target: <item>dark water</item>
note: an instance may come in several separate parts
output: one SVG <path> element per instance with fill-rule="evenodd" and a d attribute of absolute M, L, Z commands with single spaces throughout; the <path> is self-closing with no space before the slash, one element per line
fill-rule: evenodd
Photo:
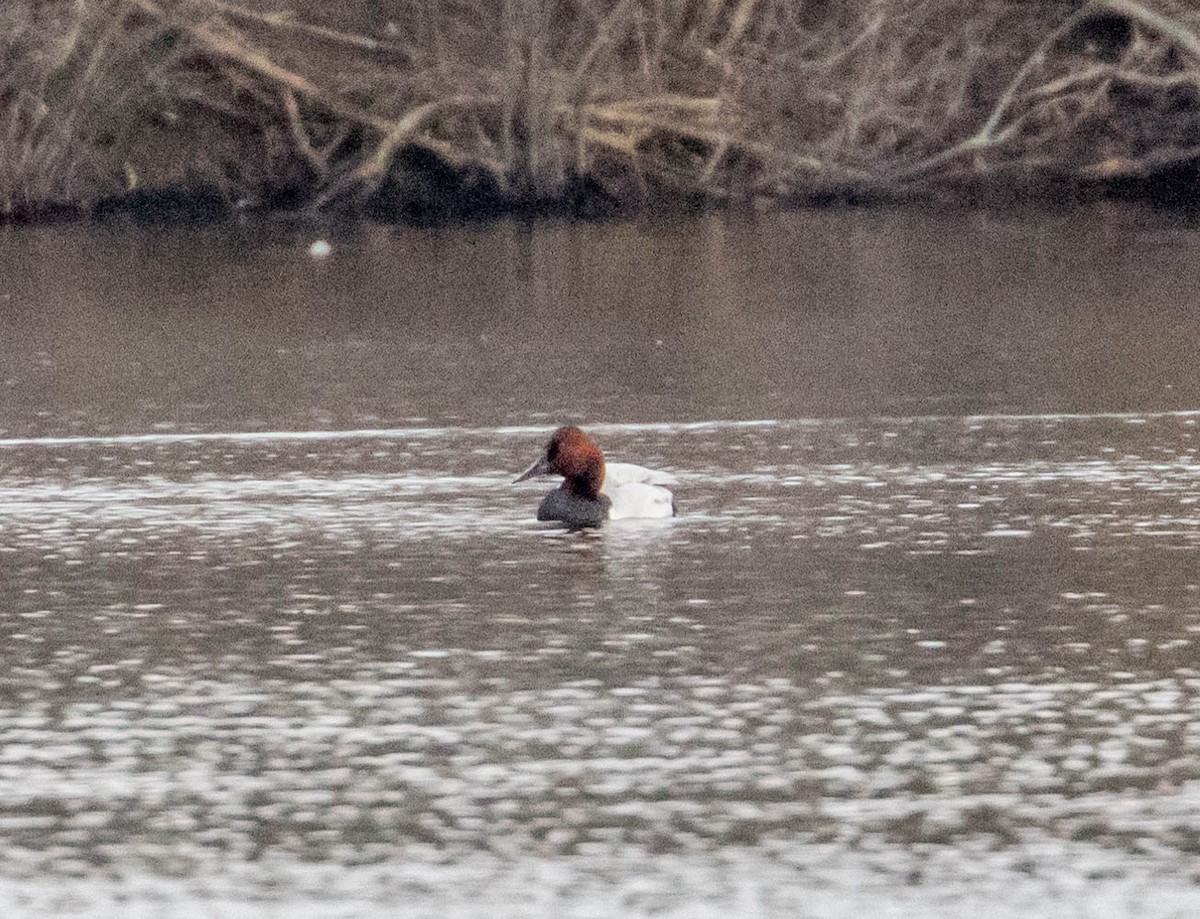
<path fill-rule="evenodd" d="M 1193 916 L 1200 907 L 1200 505 L 1197 229 L 1135 212 L 1098 209 L 1058 216 L 1002 217 L 816 212 L 750 221 L 713 218 L 608 226 L 503 225 L 430 231 L 363 229 L 334 236 L 330 260 L 309 258 L 310 232 L 258 225 L 197 230 L 70 227 L 0 233 L 0 914 L 7 916 L 862 916 Z M 531 520 L 542 487 L 508 485 L 562 419 L 586 425 L 610 455 L 675 472 L 680 518 L 569 536 Z"/>

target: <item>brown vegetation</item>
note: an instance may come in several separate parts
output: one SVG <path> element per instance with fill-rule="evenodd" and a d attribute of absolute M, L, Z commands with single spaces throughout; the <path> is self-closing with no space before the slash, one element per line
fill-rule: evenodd
<path fill-rule="evenodd" d="M 222 202 L 321 208 L 365 204 L 403 213 L 447 202 L 450 208 L 556 203 L 580 195 L 621 204 L 677 196 L 710 200 L 924 194 L 948 188 L 1143 178 L 1200 158 L 1200 10 L 1172 0 L 853 0 L 394 0 L 383 16 L 350 29 L 312 2 L 304 16 L 249 0 L 10 0 L 0 13 L 0 132 L 0 213 L 11 216 L 122 201 L 151 190 L 207 194 Z"/>

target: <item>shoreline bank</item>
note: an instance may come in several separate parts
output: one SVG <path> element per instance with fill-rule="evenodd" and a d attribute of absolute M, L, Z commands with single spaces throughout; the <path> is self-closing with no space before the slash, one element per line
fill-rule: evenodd
<path fill-rule="evenodd" d="M 8 65 L 0 80 L 0 105 L 7 127 L 0 139 L 0 220 L 11 222 L 118 212 L 219 216 L 237 211 L 359 214 L 390 222 L 521 213 L 604 217 L 651 208 L 927 201 L 962 203 L 1131 196 L 1178 205 L 1195 201 L 1200 148 L 1200 14 L 1165 2 L 1098 0 L 1030 5 L 1016 0 L 902 0 L 827 4 L 780 0 L 558 0 L 494 0 L 481 4 L 354 4 L 333 14 L 306 0 L 285 11 L 253 0 L 62 0 L 13 6 L 0 16 Z"/>

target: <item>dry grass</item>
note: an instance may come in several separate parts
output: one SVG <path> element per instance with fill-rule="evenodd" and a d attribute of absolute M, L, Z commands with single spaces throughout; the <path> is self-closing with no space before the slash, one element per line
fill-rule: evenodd
<path fill-rule="evenodd" d="M 427 181 L 432 163 L 443 182 L 509 205 L 558 201 L 584 183 L 615 200 L 638 202 L 675 194 L 713 199 L 922 194 L 964 183 L 1077 181 L 1146 176 L 1200 155 L 1200 10 L 1169 0 L 855 0 L 391 0 L 389 28 L 368 34 L 333 27 L 314 2 L 305 16 L 226 0 L 45 0 L 7 5 L 0 16 L 5 69 L 0 76 L 0 211 L 12 215 L 63 205 L 82 207 L 144 187 L 202 186 L 264 205 L 281 199 L 313 208 L 360 203 L 387 189 L 420 195 L 422 184 L 402 181 L 418 162 Z"/>
<path fill-rule="evenodd" d="M 125 47 L 129 39 L 118 20 L 83 2 L 37 6 L 9 5 L 0 14 L 0 51 L 6 64 L 0 76 L 0 109 L 4 114 L 0 136 L 0 210 L 7 214 L 62 206 L 93 197 L 101 189 L 119 190 L 120 179 L 99 163 L 98 151 L 120 142 L 121 115 L 136 105 L 133 95 L 141 81 L 125 72 L 140 53 Z"/>

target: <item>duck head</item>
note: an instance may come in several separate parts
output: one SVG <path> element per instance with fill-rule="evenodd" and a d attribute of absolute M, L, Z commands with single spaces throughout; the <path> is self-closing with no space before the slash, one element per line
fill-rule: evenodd
<path fill-rule="evenodd" d="M 536 461 L 515 480 L 514 484 L 539 475 L 555 474 L 563 476 L 562 490 L 570 495 L 598 502 L 605 475 L 605 464 L 601 451 L 579 428 L 572 426 L 563 426 L 554 431 L 541 457 Z"/>

